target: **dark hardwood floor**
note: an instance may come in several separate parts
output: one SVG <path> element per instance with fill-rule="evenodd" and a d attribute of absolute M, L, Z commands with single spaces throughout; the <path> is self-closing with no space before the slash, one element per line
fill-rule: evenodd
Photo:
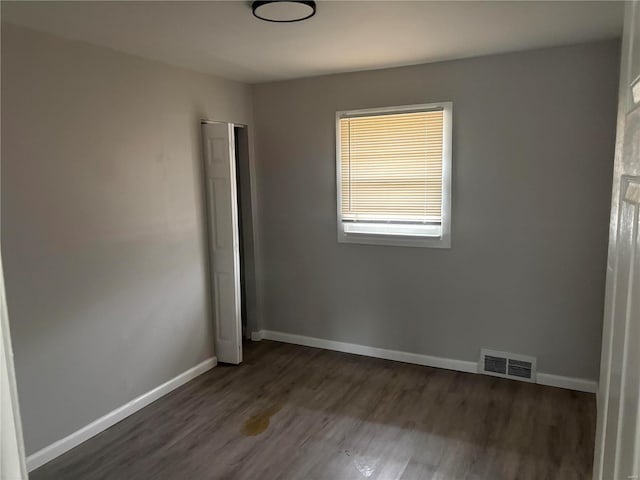
<path fill-rule="evenodd" d="M 31 480 L 112 479 L 122 480 L 279 479 L 316 479 L 339 480 L 357 479 L 510 480 L 583 480 L 591 478 L 595 415 L 595 395 L 478 375 L 467 374 L 267 341 L 245 344 L 245 363 L 240 366 L 219 366 L 32 473 Z"/>

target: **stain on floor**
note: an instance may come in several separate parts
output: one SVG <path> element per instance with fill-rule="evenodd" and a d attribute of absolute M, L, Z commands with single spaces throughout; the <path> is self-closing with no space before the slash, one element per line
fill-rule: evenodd
<path fill-rule="evenodd" d="M 247 436 L 257 436 L 264 432 L 269 426 L 271 417 L 280 411 L 283 405 L 281 404 L 274 404 L 261 412 L 247 419 L 242 429 L 242 433 Z"/>

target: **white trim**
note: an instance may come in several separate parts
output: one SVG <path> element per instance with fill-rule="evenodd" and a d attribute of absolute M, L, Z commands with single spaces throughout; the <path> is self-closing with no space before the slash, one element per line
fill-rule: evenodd
<path fill-rule="evenodd" d="M 365 116 L 371 116 L 387 114 L 406 113 L 416 113 L 430 111 L 441 111 L 446 109 L 451 102 L 433 102 L 435 103 L 421 104 L 414 104 L 398 106 L 378 107 L 341 111 L 338 112 L 341 118 L 355 118 Z"/>
<path fill-rule="evenodd" d="M 598 389 L 598 383 L 594 380 L 579 378 L 562 376 L 537 372 L 537 383 L 543 385 L 554 387 L 563 388 L 578 391 L 589 393 L 597 393 Z"/>
<path fill-rule="evenodd" d="M 469 373 L 478 373 L 478 363 L 476 362 L 454 359 L 386 349 L 324 339 L 267 330 L 262 330 L 252 333 L 252 339 L 257 338 L 282 342 L 360 355 L 408 363 Z M 595 393 L 597 389 L 597 382 L 589 379 L 573 378 L 538 372 L 537 377 L 538 384 L 591 393 Z"/>
<path fill-rule="evenodd" d="M 436 103 L 374 108 L 336 112 L 335 119 L 336 164 L 337 216 L 337 237 L 339 243 L 347 243 L 398 246 L 440 248 L 451 248 L 451 203 L 452 190 L 451 186 L 452 168 L 452 118 L 453 102 L 438 102 Z M 443 110 L 443 151 L 441 229 L 436 237 L 432 234 L 424 235 L 406 235 L 371 232 L 346 232 L 342 218 L 341 151 L 340 143 L 340 119 L 368 115 L 418 112 Z"/>
<path fill-rule="evenodd" d="M 191 380 L 211 369 L 217 365 L 217 357 L 212 357 L 166 382 L 159 386 L 101 417 L 71 434 L 38 451 L 27 457 L 27 468 L 30 472 L 61 455 L 119 422 Z"/>
<path fill-rule="evenodd" d="M 261 330 L 257 331 L 251 332 L 250 337 L 252 341 L 261 341 L 263 338 L 263 334 L 264 330 Z"/>
<path fill-rule="evenodd" d="M 267 330 L 262 330 L 261 333 L 263 339 L 271 340 L 348 353 L 420 365 L 459 371 L 470 373 L 477 373 L 477 363 L 473 362 L 399 351 L 323 339 Z"/>
<path fill-rule="evenodd" d="M 0 425 L 0 478 L 12 478 L 18 480 L 28 480 L 26 465 L 20 409 L 15 375 L 14 360 L 6 300 L 5 286 L 2 262 L 0 257 Z"/>
<path fill-rule="evenodd" d="M 442 232 L 442 228 L 439 222 L 437 225 L 427 224 L 399 224 L 385 223 L 349 222 L 342 222 L 342 228 L 345 235 L 382 235 L 393 236 L 401 238 L 405 237 L 420 238 L 431 238 L 440 239 Z"/>

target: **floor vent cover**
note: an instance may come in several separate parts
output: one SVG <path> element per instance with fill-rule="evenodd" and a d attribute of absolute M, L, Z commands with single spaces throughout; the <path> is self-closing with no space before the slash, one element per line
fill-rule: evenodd
<path fill-rule="evenodd" d="M 536 382 L 536 360 L 534 357 L 486 349 L 482 349 L 479 365 L 479 372 L 484 374 L 530 382 Z"/>
<path fill-rule="evenodd" d="M 488 355 L 484 356 L 484 370 L 488 372 L 503 374 L 507 374 L 507 358 L 503 357 L 499 357 Z"/>

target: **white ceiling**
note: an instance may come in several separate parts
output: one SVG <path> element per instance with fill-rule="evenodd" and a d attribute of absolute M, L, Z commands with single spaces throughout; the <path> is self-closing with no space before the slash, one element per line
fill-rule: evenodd
<path fill-rule="evenodd" d="M 332 73 L 391 67 L 589 41 L 620 36 L 623 7 L 620 2 L 556 2 L 552 1 L 514 2 L 320 1 L 315 17 L 300 23 L 286 24 L 269 23 L 253 18 L 248 1 L 201 2 L 181 1 L 165 2 L 147 1 L 8 2 L 2 1 L 2 18 L 13 23 L 200 71 L 251 83 Z"/>

